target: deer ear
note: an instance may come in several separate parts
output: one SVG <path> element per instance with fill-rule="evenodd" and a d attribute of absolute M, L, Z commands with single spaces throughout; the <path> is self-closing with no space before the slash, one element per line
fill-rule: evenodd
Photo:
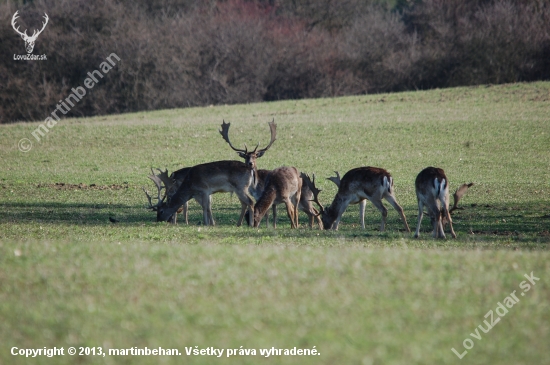
<path fill-rule="evenodd" d="M 261 157 L 264 155 L 265 151 L 260 151 L 258 152 L 257 153 L 256 158 L 260 158 Z"/>
<path fill-rule="evenodd" d="M 238 154 L 241 158 L 246 159 L 246 154 L 243 152 L 238 152 Z"/>

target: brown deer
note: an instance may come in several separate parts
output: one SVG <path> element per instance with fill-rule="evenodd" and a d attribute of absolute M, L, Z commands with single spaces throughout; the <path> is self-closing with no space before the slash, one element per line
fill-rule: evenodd
<path fill-rule="evenodd" d="M 202 203 L 204 224 L 209 225 L 213 224 L 213 219 L 211 219 L 211 204 L 210 195 L 220 192 L 231 192 L 236 194 L 240 201 L 242 206 L 241 213 L 238 221 L 237 226 L 241 225 L 247 208 L 251 213 L 254 209 L 254 204 L 252 199 L 249 194 L 249 188 L 253 181 L 253 174 L 251 169 L 245 164 L 239 161 L 228 161 L 219 161 L 196 165 L 190 168 L 186 176 L 177 190 L 167 201 L 159 205 L 157 209 L 157 221 L 169 221 L 179 208 L 185 204 L 192 198 L 198 198 Z"/>
<path fill-rule="evenodd" d="M 276 204 L 285 203 L 288 215 L 291 222 L 291 228 L 298 228 L 298 204 L 300 200 L 303 182 L 299 171 L 293 167 L 280 167 L 271 171 L 265 182 L 265 187 L 261 196 L 257 202 L 254 211 L 254 227 L 258 227 L 263 217 L 272 205 Z"/>
<path fill-rule="evenodd" d="M 393 179 L 387 171 L 381 168 L 371 167 L 359 167 L 351 170 L 346 173 L 341 180 L 338 191 L 331 205 L 325 209 L 319 201 L 318 196 L 321 191 L 315 187 L 315 177 L 313 181 L 305 174 L 305 182 L 310 188 L 314 196 L 314 200 L 319 206 L 324 229 L 336 229 L 334 223 L 339 220 L 349 204 L 358 203 L 364 199 L 368 199 L 382 213 L 382 219 L 380 231 L 384 231 L 386 223 L 387 211 L 382 202 L 383 197 L 394 207 L 401 217 L 405 226 L 406 231 L 410 232 L 403 210 L 396 200 L 394 194 L 393 183 Z"/>
<path fill-rule="evenodd" d="M 313 225 L 316 219 L 320 227 L 323 227 L 319 216 L 319 212 L 312 205 L 313 194 L 307 185 L 303 183 L 298 208 L 307 214 L 309 219 L 309 227 L 313 229 Z M 257 171 L 258 180 L 255 187 L 250 186 L 250 193 L 257 202 L 260 198 L 264 190 L 267 177 L 271 172 L 271 170 L 258 169 Z M 277 204 L 272 204 L 273 220 L 273 227 L 276 228 L 277 218 Z M 266 227 L 269 227 L 268 214 L 269 216 L 268 210 L 265 215 L 266 219 Z M 250 217 L 247 212 L 245 217 L 248 222 Z"/>
<path fill-rule="evenodd" d="M 456 239 L 456 234 L 453 229 L 451 216 L 449 210 L 449 181 L 446 176 L 443 169 L 434 167 L 427 167 L 419 173 L 415 181 L 415 187 L 418 203 L 418 219 L 416 231 L 414 237 L 418 239 L 422 220 L 424 214 L 423 210 L 424 204 L 428 209 L 428 213 L 430 217 L 433 228 L 433 238 L 446 238 L 444 231 L 444 222 L 449 224 L 452 237 Z M 467 188 L 463 190 L 462 195 L 466 192 Z M 455 205 L 460 198 L 455 199 Z"/>
<path fill-rule="evenodd" d="M 359 213 L 361 225 L 362 229 L 365 229 L 364 217 L 365 213 L 366 204 L 367 200 L 366 199 L 362 199 L 357 203 L 349 203 L 352 204 L 359 204 Z M 326 179 L 329 180 L 333 182 L 337 187 L 340 187 L 341 179 L 338 171 L 334 171 L 336 175 L 335 177 L 330 177 Z M 340 219 L 337 219 L 334 224 L 334 229 L 337 230 L 339 225 Z"/>

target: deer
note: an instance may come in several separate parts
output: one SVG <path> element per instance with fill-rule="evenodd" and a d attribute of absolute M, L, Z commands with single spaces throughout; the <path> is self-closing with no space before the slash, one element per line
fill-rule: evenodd
<path fill-rule="evenodd" d="M 462 210 L 463 208 L 458 206 L 459 202 L 469 189 L 475 183 L 464 183 L 458 188 L 453 195 L 453 205 L 449 210 L 449 182 L 442 168 L 427 167 L 418 174 L 415 183 L 415 188 L 417 196 L 419 211 L 417 226 L 414 238 L 418 238 L 422 219 L 424 214 L 423 207 L 427 207 L 433 229 L 433 238 L 445 238 L 444 229 L 449 223 L 452 237 L 456 239 L 456 234 L 453 229 L 451 216 L 455 210 Z"/>
<path fill-rule="evenodd" d="M 201 164 L 191 167 L 175 193 L 164 202 L 157 207 L 157 221 L 169 221 L 182 205 L 183 206 L 192 198 L 198 198 L 197 201 L 202 202 L 203 214 L 203 220 L 205 225 L 214 225 L 211 210 L 211 202 L 210 195 L 220 192 L 226 192 L 235 193 L 241 203 L 241 213 L 236 226 L 241 226 L 247 209 L 252 213 L 254 209 L 254 204 L 252 199 L 249 194 L 249 188 L 253 181 L 253 175 L 248 165 L 239 161 L 230 161 L 218 161 Z"/>
<path fill-rule="evenodd" d="M 157 202 L 156 206 L 152 204 L 152 198 L 147 190 L 143 186 L 142 188 L 145 193 L 149 203 L 148 209 L 152 209 L 153 211 L 157 211 L 167 198 L 171 198 L 175 193 L 181 184 L 191 168 L 190 167 L 186 167 L 172 173 L 169 177 L 168 170 L 163 171 L 157 168 L 159 174 L 155 174 L 152 167 L 151 170 L 152 174 L 148 176 L 156 185 L 158 193 Z M 183 213 L 186 225 L 188 222 L 188 202 L 178 209 L 177 213 Z M 202 199 L 199 197 L 194 198 L 200 206 L 203 207 Z M 174 214 L 171 220 L 172 223 L 177 223 L 177 214 Z M 209 220 L 215 225 L 211 210 L 209 212 Z M 163 188 L 165 192 L 164 197 L 160 197 Z M 210 205 L 211 203 L 211 195 L 210 198 Z"/>
<path fill-rule="evenodd" d="M 314 207 L 312 203 L 313 194 L 307 185 L 303 183 L 298 208 L 308 215 L 309 221 L 309 228 L 312 228 L 316 219 L 320 228 L 322 224 L 319 216 L 319 212 Z M 255 187 L 250 186 L 250 192 L 252 196 L 257 202 L 260 198 L 264 190 L 266 181 L 268 176 L 271 172 L 271 170 L 257 169 L 258 176 L 258 180 Z M 277 204 L 272 204 L 273 222 L 273 227 L 276 228 L 277 218 Z M 265 215 L 266 219 L 266 227 L 269 227 L 268 215 L 269 215 L 267 210 Z M 247 211 L 246 216 L 247 222 L 250 218 Z M 302 178 L 303 173 L 301 173 Z"/>
<path fill-rule="evenodd" d="M 271 171 L 265 182 L 265 187 L 260 198 L 256 203 L 254 210 L 254 227 L 258 227 L 263 217 L 272 205 L 285 203 L 288 215 L 291 222 L 291 228 L 298 228 L 298 206 L 301 195 L 303 181 L 300 172 L 294 167 L 280 167 Z"/>
<path fill-rule="evenodd" d="M 388 171 L 381 168 L 366 166 L 368 167 L 359 167 L 348 171 L 341 180 L 338 191 L 329 207 L 325 209 L 319 200 L 319 193 L 322 191 L 315 186 L 315 177 L 313 174 L 313 181 L 306 175 L 304 180 L 312 192 L 314 197 L 313 201 L 319 206 L 319 210 L 322 217 L 323 228 L 327 230 L 331 229 L 336 231 L 337 227 L 334 223 L 339 220 L 349 204 L 355 204 L 364 199 L 368 199 L 382 213 L 382 219 L 380 231 L 385 231 L 387 211 L 381 200 L 386 199 L 394 208 L 399 214 L 404 224 L 406 232 L 411 232 L 402 208 L 397 202 L 394 194 L 393 179 Z"/>
<path fill-rule="evenodd" d="M 359 204 L 359 213 L 361 225 L 362 229 L 365 229 L 364 215 L 365 213 L 366 204 L 367 200 L 366 199 L 362 199 L 357 203 L 349 203 L 352 204 Z M 338 171 L 334 171 L 336 175 L 335 177 L 330 177 L 326 179 L 330 181 L 332 181 L 339 189 L 341 181 L 340 175 Z M 334 224 L 336 231 L 338 228 L 338 224 L 339 226 L 340 219 L 337 219 Z"/>
<path fill-rule="evenodd" d="M 245 164 L 250 170 L 250 172 L 253 178 L 253 189 L 258 182 L 258 172 L 257 167 L 256 160 L 264 155 L 267 150 L 272 146 L 276 139 L 276 125 L 273 118 L 272 122 L 267 123 L 269 124 L 271 135 L 271 139 L 268 145 L 264 148 L 258 150 L 259 143 L 253 151 L 249 151 L 245 143 L 245 149 L 239 149 L 234 147 L 230 141 L 228 133 L 231 123 L 226 123 L 224 119 L 221 126 L 223 128 L 219 132 L 232 149 L 237 152 L 238 155 L 245 160 Z"/>
<path fill-rule="evenodd" d="M 16 11 L 12 18 L 11 24 L 13 28 L 21 37 L 24 40 L 27 53 L 32 53 L 35 45 L 35 42 L 38 37 L 43 31 L 48 23 L 49 19 L 48 15 L 45 13 L 44 17 L 45 21 L 41 30 L 34 30 L 32 36 L 27 36 L 27 29 L 23 32 L 19 31 L 19 26 L 16 26 L 16 21 L 19 17 L 18 15 L 18 11 Z"/>
<path fill-rule="evenodd" d="M 444 222 L 449 224 L 452 237 L 456 238 L 449 209 L 449 181 L 443 169 L 434 167 L 427 167 L 420 172 L 416 178 L 415 183 L 415 187 L 418 204 L 418 219 L 416 231 L 413 237 L 418 238 L 424 212 L 423 210 L 425 205 L 428 209 L 428 215 L 430 216 L 433 229 L 433 238 L 446 238 L 444 231 Z M 458 199 L 455 198 L 455 205 L 458 205 Z"/>
<path fill-rule="evenodd" d="M 228 133 L 231 123 L 227 123 L 223 119 L 221 127 L 223 128 L 219 132 L 232 149 L 237 152 L 240 157 L 244 159 L 246 164 L 253 170 L 254 180 L 253 184 L 250 189 L 250 193 L 257 201 L 260 197 L 264 187 L 264 181 L 271 170 L 262 170 L 257 169 L 256 160 L 264 155 L 267 150 L 272 146 L 276 139 L 276 125 L 273 118 L 272 122 L 268 123 L 271 134 L 271 139 L 269 143 L 265 148 L 258 150 L 259 142 L 254 150 L 249 151 L 245 143 L 245 150 L 241 149 L 235 148 L 230 141 Z M 310 200 L 303 198 L 299 205 L 306 214 L 308 214 L 311 228 L 313 226 L 313 222 L 318 213 L 312 205 Z M 274 227 L 276 227 L 276 203 L 273 207 Z M 307 187 L 301 191 L 308 197 L 312 195 Z M 266 211 L 266 224 L 268 224 L 268 217 Z"/>

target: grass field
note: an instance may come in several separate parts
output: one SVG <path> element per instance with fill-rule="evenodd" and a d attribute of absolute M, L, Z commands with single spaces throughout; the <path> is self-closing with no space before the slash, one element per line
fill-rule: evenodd
<path fill-rule="evenodd" d="M 213 364 L 220 363 L 243 364 L 550 364 L 548 345 L 550 341 L 550 83 L 533 83 L 322 99 L 199 108 L 62 120 L 38 143 L 31 134 L 39 123 L 0 125 L 0 322 L 0 364 Z M 216 227 L 200 226 L 202 210 L 192 202 L 189 226 L 157 223 L 153 213 L 145 209 L 146 199 L 140 187 L 152 185 L 147 177 L 150 166 L 174 170 L 199 163 L 238 158 L 217 132 L 223 119 L 231 123 L 230 135 L 234 145 L 268 144 L 268 122 L 274 119 L 278 126 L 278 140 L 258 163 L 260 169 L 289 165 L 317 175 L 322 192 L 320 199 L 328 205 L 337 189 L 325 178 L 361 165 L 384 167 L 393 175 L 398 199 L 413 230 L 417 223 L 414 179 L 420 170 L 430 165 L 444 168 L 451 182 L 451 192 L 463 182 L 475 183 L 461 203 L 464 208 L 453 216 L 458 239 L 432 240 L 428 218 L 424 219 L 421 239 L 413 240 L 390 205 L 386 232 L 379 232 L 380 214 L 371 204 L 367 205 L 366 230 L 360 230 L 357 205 L 348 208 L 337 233 L 308 229 L 305 214 L 300 214 L 301 228 L 293 231 L 282 206 L 277 229 L 235 227 L 240 207 L 237 197 L 224 194 L 213 195 Z M 110 348 L 178 348 L 182 356 L 67 356 L 69 346 Z M 475 329 L 515 290 L 519 300 L 487 334 Z M 257 355 L 187 356 L 185 348 L 256 349 Z M 65 347 L 65 356 L 27 358 L 10 354 L 13 349 Z M 318 356 L 260 356 L 260 348 L 311 349 L 315 346 Z M 540 279 L 527 292 L 520 285 L 531 272 Z M 22 137 L 35 142 L 28 153 L 19 152 L 17 144 Z M 461 361 L 451 348 L 462 354 L 473 343 Z M 108 217 L 115 217 L 120 223 L 111 224 Z"/>

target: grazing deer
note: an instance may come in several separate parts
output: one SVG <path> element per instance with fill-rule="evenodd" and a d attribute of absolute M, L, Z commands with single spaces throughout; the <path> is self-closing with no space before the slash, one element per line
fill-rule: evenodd
<path fill-rule="evenodd" d="M 449 210 L 449 182 L 442 168 L 428 167 L 419 173 L 415 181 L 415 186 L 418 203 L 418 219 L 416 231 L 414 237 L 418 239 L 422 220 L 424 214 L 423 210 L 424 204 L 428 209 L 428 213 L 430 217 L 433 228 L 433 238 L 446 238 L 444 231 L 443 221 L 449 224 L 452 237 L 456 239 L 456 234 L 453 229 L 451 216 Z M 457 205 L 460 197 L 454 201 Z M 468 189 L 466 187 L 462 194 Z"/>
<path fill-rule="evenodd" d="M 318 194 L 322 191 L 315 187 L 315 177 L 313 181 L 305 174 L 305 182 L 310 188 L 314 196 L 314 200 L 319 206 L 324 229 L 337 229 L 334 223 L 339 220 L 349 204 L 358 203 L 364 199 L 368 199 L 382 213 L 382 219 L 380 231 L 384 231 L 387 217 L 387 211 L 382 202 L 383 197 L 392 205 L 402 218 L 406 231 L 410 232 L 402 207 L 397 202 L 394 195 L 393 183 L 393 179 L 387 171 L 381 168 L 371 167 L 359 167 L 351 170 L 346 173 L 341 180 L 338 191 L 331 204 L 326 210 L 318 200 Z"/>
<path fill-rule="evenodd" d="M 352 204 L 359 204 L 359 213 L 361 225 L 362 229 L 365 229 L 365 225 L 364 218 L 367 199 L 363 199 L 356 203 L 349 203 Z M 333 182 L 337 187 L 340 187 L 341 179 L 338 171 L 334 171 L 336 175 L 335 177 L 330 177 L 326 179 L 329 180 Z M 337 219 L 334 224 L 334 229 L 337 230 L 339 225 L 340 219 Z"/>
<path fill-rule="evenodd" d="M 14 30 L 21 36 L 25 43 L 25 47 L 28 54 L 32 53 L 35 45 L 36 40 L 43 31 L 48 23 L 49 19 L 48 15 L 45 13 L 44 17 L 45 21 L 43 24 L 42 29 L 38 31 L 35 29 L 31 37 L 27 35 L 27 29 L 23 32 L 19 31 L 19 26 L 16 25 L 16 21 L 19 17 L 18 15 L 18 11 L 16 11 L 12 18 L 11 24 Z"/>
<path fill-rule="evenodd" d="M 202 201 L 204 225 L 214 224 L 211 215 L 211 204 L 210 195 L 219 192 L 231 192 L 236 194 L 240 201 L 242 206 L 241 213 L 238 221 L 237 226 L 241 225 L 247 208 L 251 213 L 254 209 L 254 204 L 252 199 L 249 194 L 249 188 L 253 181 L 253 176 L 249 167 L 244 163 L 237 161 L 218 161 L 198 165 L 191 167 L 176 192 L 164 203 L 157 208 L 157 221 L 167 221 L 176 213 L 179 208 L 185 204 L 192 198 L 200 198 L 197 200 Z"/>
<path fill-rule="evenodd" d="M 313 225 L 316 219 L 320 227 L 323 227 L 319 216 L 319 212 L 312 205 L 313 194 L 307 185 L 303 183 L 298 208 L 308 215 L 309 221 L 309 227 L 313 229 Z M 257 170 L 258 176 L 256 187 L 250 187 L 250 192 L 256 201 L 257 202 L 260 198 L 264 190 L 267 177 L 272 170 L 259 169 Z M 273 227 L 276 228 L 277 218 L 277 204 L 272 204 L 273 220 Z M 269 227 L 268 212 L 265 213 L 266 220 L 266 227 Z M 249 223 L 250 216 L 247 211 L 245 218 Z M 301 178 L 303 173 L 300 174 Z"/>
<path fill-rule="evenodd" d="M 285 203 L 292 228 L 298 228 L 298 204 L 300 200 L 303 181 L 298 170 L 293 167 L 280 167 L 271 171 L 267 178 L 263 192 L 260 198 L 257 202 L 254 211 L 254 227 L 258 227 L 263 217 L 271 206 L 275 204 Z"/>
<path fill-rule="evenodd" d="M 150 205 L 146 208 L 157 211 L 167 198 L 170 199 L 175 193 L 187 175 L 191 167 L 186 167 L 174 172 L 168 177 L 168 171 L 156 170 L 160 173 L 156 175 L 151 167 L 152 175 L 147 176 L 155 183 L 158 193 L 157 202 L 156 206 L 152 204 L 152 198 L 146 189 L 142 188 L 146 195 Z M 188 224 L 188 203 L 185 203 L 176 213 L 181 213 L 183 212 L 186 224 Z M 177 214 L 174 214 L 170 222 L 176 224 L 177 220 Z M 201 197 L 194 198 L 200 206 L 203 207 Z M 210 210 L 209 217 L 213 225 L 215 224 Z M 164 188 L 164 195 L 161 199 L 161 192 Z"/>

